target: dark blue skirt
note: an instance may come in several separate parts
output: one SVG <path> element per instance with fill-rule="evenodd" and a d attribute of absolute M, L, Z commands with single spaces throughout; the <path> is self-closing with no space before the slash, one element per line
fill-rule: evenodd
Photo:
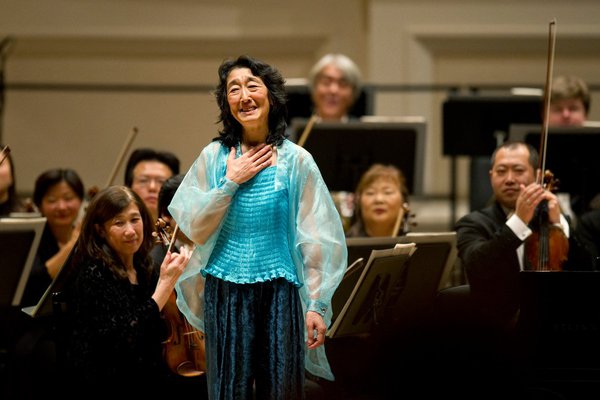
<path fill-rule="evenodd" d="M 207 275 L 205 289 L 205 324 L 208 392 L 210 400 L 225 399 L 303 399 L 305 343 L 304 334 L 305 328 L 303 313 L 297 286 L 282 278 L 270 281 L 250 284 L 236 284 Z"/>

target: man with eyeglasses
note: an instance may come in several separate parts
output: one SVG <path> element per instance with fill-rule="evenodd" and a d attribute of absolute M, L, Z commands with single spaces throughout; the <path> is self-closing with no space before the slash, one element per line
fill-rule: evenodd
<path fill-rule="evenodd" d="M 357 65 L 348 56 L 341 54 L 327 54 L 320 59 L 311 69 L 309 78 L 311 85 L 311 97 L 314 108 L 313 113 L 322 121 L 346 122 L 349 118 L 349 114 L 352 107 L 360 94 L 361 86 L 361 73 Z"/>
<path fill-rule="evenodd" d="M 149 148 L 139 148 L 132 152 L 127 163 L 125 174 L 125 185 L 133 189 L 142 199 L 149 210 L 155 222 L 158 215 L 158 196 L 163 183 L 173 175 L 179 174 L 180 165 L 180 161 L 173 153 L 165 151 L 159 151 Z"/>

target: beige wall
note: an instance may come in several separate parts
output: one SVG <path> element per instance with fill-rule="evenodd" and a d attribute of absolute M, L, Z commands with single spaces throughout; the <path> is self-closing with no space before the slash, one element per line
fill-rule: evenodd
<path fill-rule="evenodd" d="M 546 72 L 548 24 L 555 17 L 557 21 L 557 33 L 554 72 L 578 74 L 592 84 L 600 83 L 598 68 L 600 60 L 600 3 L 595 1 L 535 1 L 531 0 L 513 1 L 438 1 L 430 0 L 372 1 L 368 61 L 372 79 L 378 82 L 456 84 L 470 85 L 499 83 L 506 84 L 529 84 L 543 86 Z M 441 106 L 445 94 L 437 92 L 430 95 L 405 96 L 404 94 L 390 95 L 377 111 L 383 114 L 404 113 L 425 115 L 430 123 L 425 187 L 432 193 L 447 193 L 450 186 L 448 157 L 442 157 Z M 468 193 L 467 160 L 460 156 L 458 188 L 459 195 L 464 196 Z M 591 119 L 600 120 L 600 93 L 593 92 Z"/>
<path fill-rule="evenodd" d="M 44 169 L 57 166 L 72 167 L 79 171 L 87 185 L 104 185 L 132 126 L 140 128 L 133 147 L 144 145 L 170 149 L 180 156 L 184 170 L 216 132 L 216 108 L 210 90 L 216 81 L 216 69 L 223 58 L 248 52 L 278 66 L 287 78 L 305 77 L 314 60 L 328 51 L 344 52 L 354 58 L 362 68 L 368 83 L 380 84 L 544 84 L 548 21 L 557 18 L 556 73 L 577 73 L 592 84 L 600 85 L 597 66 L 600 60 L 600 2 L 592 1 L 523 0 L 519 1 L 341 0 L 289 2 L 272 1 L 244 2 L 240 1 L 146 0 L 78 1 L 0 0 L 0 38 L 10 35 L 14 40 L 7 54 L 5 70 L 7 89 L 1 140 L 11 145 L 17 167 L 19 191 L 31 191 L 35 177 Z M 425 190 L 428 195 L 449 195 L 449 158 L 442 156 L 440 120 L 443 92 L 383 93 L 376 96 L 376 115 L 424 115 L 428 120 Z M 105 90 L 27 90 L 17 85 L 31 82 L 98 84 Z M 140 85 L 181 85 L 166 91 L 105 91 L 107 84 Z M 465 158 L 459 160 L 459 194 L 464 197 L 468 190 Z M 600 93 L 593 92 L 591 119 L 600 120 Z M 116 183 L 122 183 L 122 171 L 118 172 Z"/>

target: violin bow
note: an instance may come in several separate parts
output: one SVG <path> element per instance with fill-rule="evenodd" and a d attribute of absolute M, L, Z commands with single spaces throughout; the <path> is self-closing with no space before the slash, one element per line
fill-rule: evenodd
<path fill-rule="evenodd" d="M 167 249 L 167 252 L 170 252 L 175 241 L 178 229 L 178 224 L 176 224 L 172 234 L 171 237 L 171 239 L 169 245 Z"/>
<path fill-rule="evenodd" d="M 401 208 L 395 222 L 391 236 L 392 237 L 394 237 L 398 236 L 401 227 L 406 220 L 409 215 L 407 214 L 411 211 L 410 210 L 407 203 L 406 202 L 401 205 Z"/>
<path fill-rule="evenodd" d="M 311 132 L 315 122 L 316 122 L 317 118 L 318 118 L 316 114 L 312 114 L 299 139 L 297 144 L 301 147 L 303 147 Z"/>
<path fill-rule="evenodd" d="M 105 187 L 111 186 L 122 163 L 127 152 L 136 136 L 138 132 L 138 128 L 134 126 L 131 131 L 128 139 L 124 145 L 118 158 L 115 164 Z"/>
<path fill-rule="evenodd" d="M 544 95 L 544 115 L 542 127 L 542 131 L 540 141 L 540 158 L 538 183 L 543 184 L 544 175 L 546 160 L 546 144 L 548 136 L 548 123 L 551 99 L 553 69 L 555 49 L 556 35 L 556 19 L 554 18 L 549 24 L 548 48 L 546 77 Z"/>
<path fill-rule="evenodd" d="M 2 150 L 0 153 L 0 166 L 5 159 L 6 159 L 10 152 L 10 148 L 7 144 Z"/>

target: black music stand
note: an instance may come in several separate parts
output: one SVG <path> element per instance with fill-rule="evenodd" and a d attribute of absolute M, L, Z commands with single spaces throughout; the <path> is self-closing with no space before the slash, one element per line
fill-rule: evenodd
<path fill-rule="evenodd" d="M 0 253 L 2 257 L 0 272 L 0 304 L 2 307 L 15 306 L 19 306 L 27 283 L 43 231 L 46 221 L 46 217 L 18 218 L 14 218 L 0 218 Z"/>
<path fill-rule="evenodd" d="M 597 153 L 600 146 L 600 127 L 596 126 L 568 127 L 549 127 L 546 145 L 546 158 L 545 167 L 551 171 L 560 182 L 558 192 L 569 193 L 572 211 L 578 216 L 593 208 L 591 202 L 600 192 L 600 164 L 597 160 Z M 509 140 L 514 141 L 524 141 L 539 150 L 542 129 L 541 125 L 519 124 L 513 124 L 510 128 Z"/>
<path fill-rule="evenodd" d="M 320 122 L 315 122 L 302 147 L 310 152 L 319 168 L 328 189 L 333 192 L 338 191 L 354 192 L 362 174 L 374 163 L 391 164 L 396 166 L 404 173 L 409 192 L 413 195 L 423 195 L 423 175 L 425 154 L 426 124 L 425 119 L 417 120 L 411 119 L 411 121 L 400 122 L 396 121 L 376 121 Z M 289 127 L 301 136 L 309 121 L 301 119 L 296 121 Z"/>
<path fill-rule="evenodd" d="M 450 276 L 457 259 L 456 232 L 448 232 L 411 232 L 406 235 L 398 237 L 359 237 L 346 239 L 350 263 L 357 260 L 367 260 L 372 250 L 390 249 L 399 243 L 416 243 L 417 250 L 406 262 L 406 283 L 401 292 L 396 292 L 388 307 L 388 311 L 391 316 L 389 322 L 398 327 L 413 327 L 420 325 L 426 321 L 432 310 L 438 291 L 449 286 Z M 332 302 L 334 318 L 346 302 L 360 275 L 356 270 L 362 268 L 359 263 L 355 268 L 349 268 L 342 282 L 334 294 Z"/>
<path fill-rule="evenodd" d="M 477 93 L 467 94 L 452 94 L 447 97 L 442 106 L 443 155 L 451 156 L 450 178 L 451 188 L 451 221 L 456 221 L 457 183 L 457 156 L 470 156 L 475 164 L 480 163 L 489 158 L 494 150 L 507 139 L 511 123 L 541 123 L 542 109 L 542 96 L 499 94 L 486 95 Z M 471 206 L 477 207 L 486 201 L 488 196 L 479 199 L 480 188 L 472 187 Z M 488 186 L 487 178 L 484 174 L 483 188 L 489 196 L 492 192 Z M 473 164 L 472 170 L 476 170 L 478 166 Z M 471 180 L 472 186 L 479 182 Z M 483 174 L 488 173 L 486 168 Z"/>
<path fill-rule="evenodd" d="M 458 253 L 456 245 L 456 232 L 411 232 L 404 236 L 400 237 L 400 243 L 415 243 L 418 250 L 407 262 L 408 273 L 407 278 L 407 285 L 402 295 L 393 304 L 393 316 L 397 326 L 407 325 L 423 322 L 432 310 L 437 293 L 450 285 L 450 276 L 455 266 Z"/>
<path fill-rule="evenodd" d="M 371 332 L 374 325 L 382 323 L 386 317 L 385 310 L 395 289 L 402 286 L 402 282 L 405 278 L 406 262 L 417 248 L 413 245 L 407 244 L 395 248 L 380 250 L 373 250 L 366 264 L 362 270 L 361 274 L 349 297 L 328 331 L 327 336 L 331 338 L 367 334 Z"/>
<path fill-rule="evenodd" d="M 531 355 L 533 366 L 547 370 L 572 370 L 593 369 L 600 372 L 600 307 L 600 271 L 521 271 L 521 302 L 519 322 L 519 331 L 525 347 Z"/>

